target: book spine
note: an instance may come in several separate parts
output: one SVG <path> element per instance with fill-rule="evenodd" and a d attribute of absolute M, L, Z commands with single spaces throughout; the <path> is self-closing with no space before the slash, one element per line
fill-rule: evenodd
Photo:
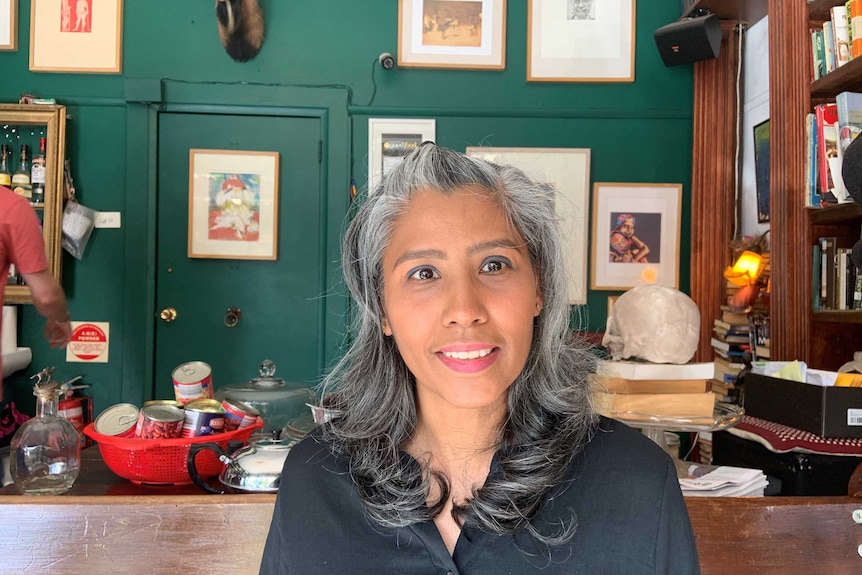
<path fill-rule="evenodd" d="M 823 23 L 823 30 L 824 40 L 823 42 L 825 54 L 825 63 L 826 73 L 832 72 L 836 68 L 835 61 L 835 47 L 833 33 L 833 26 L 831 21 L 827 21 Z"/>
<path fill-rule="evenodd" d="M 849 36 L 847 10 L 845 5 L 840 5 L 831 8 L 830 12 L 833 28 L 835 52 L 835 66 L 839 67 L 849 62 L 850 58 Z"/>
<path fill-rule="evenodd" d="M 811 32 L 812 50 L 812 72 L 813 80 L 817 80 L 826 74 L 825 66 L 825 52 L 823 44 L 823 32 L 821 28 L 820 30 L 814 30 Z"/>
<path fill-rule="evenodd" d="M 849 145 L 862 131 L 862 93 L 852 92 L 841 92 L 836 97 L 836 111 L 838 122 L 838 134 L 839 150 L 843 153 Z"/>
<path fill-rule="evenodd" d="M 850 21 L 849 25 L 850 29 L 851 43 L 851 54 L 854 58 L 862 55 L 862 0 L 850 0 L 848 10 Z"/>
<path fill-rule="evenodd" d="M 828 159 L 837 157 L 837 150 L 838 146 L 836 128 L 834 124 L 837 120 L 837 111 L 835 103 L 823 103 L 815 106 L 815 112 L 817 123 L 818 154 L 817 163 L 819 176 L 820 194 L 820 203 L 837 203 L 834 194 L 834 184 Z"/>

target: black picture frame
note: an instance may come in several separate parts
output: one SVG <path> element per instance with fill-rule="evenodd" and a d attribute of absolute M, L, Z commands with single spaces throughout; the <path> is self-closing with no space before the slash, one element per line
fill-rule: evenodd
<path fill-rule="evenodd" d="M 755 176 L 757 203 L 757 223 L 765 223 L 770 221 L 770 151 L 769 120 L 765 120 L 753 127 Z"/>

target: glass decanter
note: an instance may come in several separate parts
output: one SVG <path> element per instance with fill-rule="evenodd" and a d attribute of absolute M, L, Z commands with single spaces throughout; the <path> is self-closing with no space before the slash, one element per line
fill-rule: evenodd
<path fill-rule="evenodd" d="M 38 379 L 33 389 L 37 399 L 36 416 L 23 424 L 12 437 L 10 448 L 11 461 L 10 470 L 14 482 L 23 493 L 39 495 L 56 495 L 64 493 L 71 488 L 79 473 L 80 467 L 80 436 L 72 424 L 58 415 L 58 404 L 61 388 L 52 375 L 56 368 L 46 368 L 32 377 Z"/>

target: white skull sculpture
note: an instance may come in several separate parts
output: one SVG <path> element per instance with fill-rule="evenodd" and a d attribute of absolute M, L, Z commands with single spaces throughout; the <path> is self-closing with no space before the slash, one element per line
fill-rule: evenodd
<path fill-rule="evenodd" d="M 613 307 L 602 343 L 610 352 L 614 361 L 635 358 L 656 363 L 669 363 L 680 364 L 688 362 L 695 354 L 699 340 L 700 312 L 689 296 L 675 289 L 653 284 L 635 286 L 620 296 Z"/>

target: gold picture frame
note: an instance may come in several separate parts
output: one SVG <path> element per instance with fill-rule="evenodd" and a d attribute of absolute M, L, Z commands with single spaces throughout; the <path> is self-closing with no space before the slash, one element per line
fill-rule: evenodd
<path fill-rule="evenodd" d="M 189 191 L 188 258 L 264 260 L 276 260 L 278 241 L 278 194 L 279 153 L 272 152 L 199 149 L 191 149 L 189 153 Z"/>
<path fill-rule="evenodd" d="M 621 291 L 645 283 L 653 283 L 679 289 L 679 261 L 681 222 L 682 185 L 663 183 L 612 183 L 596 182 L 593 189 L 593 227 L 591 270 L 591 289 Z"/>
<path fill-rule="evenodd" d="M 18 36 L 17 32 L 18 24 L 18 0 L 0 0 L 0 51 L 17 51 L 18 47 Z"/>
<path fill-rule="evenodd" d="M 634 82 L 635 33 L 635 0 L 528 0 L 527 78 L 527 82 Z"/>
<path fill-rule="evenodd" d="M 505 69 L 506 0 L 398 0 L 398 51 L 397 62 L 399 67 L 501 70 Z"/>
<path fill-rule="evenodd" d="M 29 69 L 34 72 L 118 74 L 122 72 L 123 0 L 31 0 Z"/>

